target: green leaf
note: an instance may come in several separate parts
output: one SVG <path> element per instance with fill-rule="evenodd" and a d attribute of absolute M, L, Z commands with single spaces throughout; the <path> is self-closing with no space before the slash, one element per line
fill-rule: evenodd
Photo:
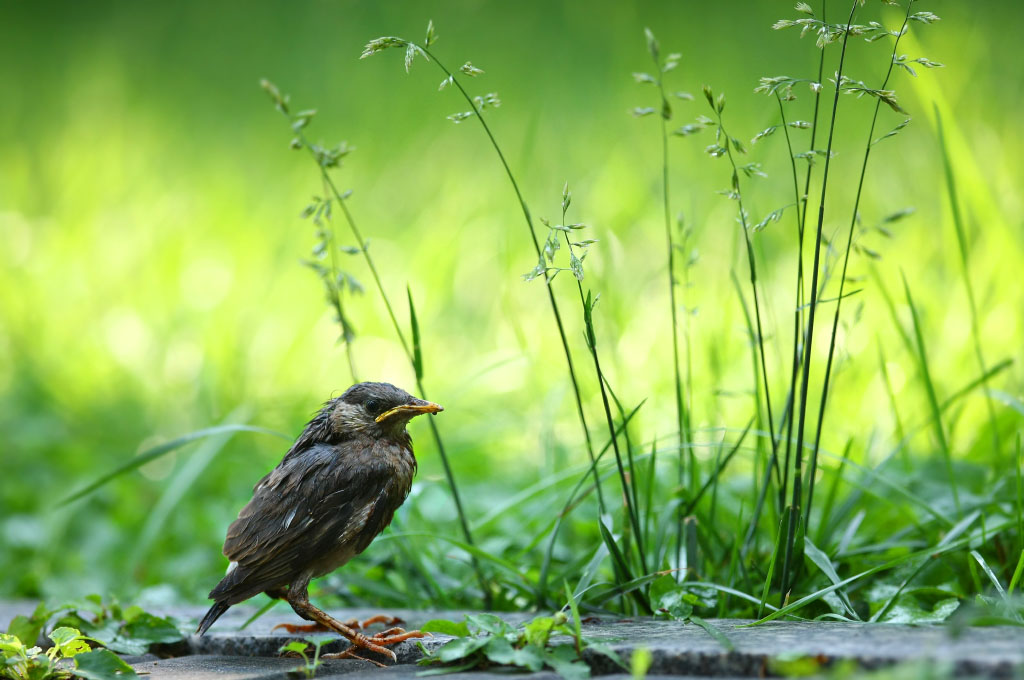
<path fill-rule="evenodd" d="M 122 680 L 126 678 L 136 678 L 137 676 L 133 668 L 111 651 L 105 649 L 101 649 L 77 655 L 75 658 L 76 668 L 72 671 L 74 675 L 91 680 Z"/>
<path fill-rule="evenodd" d="M 923 608 L 910 596 L 901 596 L 898 600 L 880 620 L 885 623 L 916 624 L 928 624 L 941 623 L 947 620 L 960 606 L 960 601 L 957 597 L 943 599 L 935 603 L 931 611 Z"/>
<path fill-rule="evenodd" d="M 503 620 L 499 617 L 492 614 L 482 613 L 478 614 L 470 614 L 466 615 L 466 621 L 480 631 L 496 635 L 503 635 L 512 631 L 511 627 Z"/>
<path fill-rule="evenodd" d="M 418 628 L 422 632 L 436 633 L 460 637 L 466 637 L 471 635 L 466 622 L 456 622 L 444 619 L 433 619 Z"/>
<path fill-rule="evenodd" d="M 287 653 L 292 652 L 301 654 L 305 653 L 309 645 L 309 643 L 297 640 L 294 640 L 278 648 L 279 653 Z"/>
<path fill-rule="evenodd" d="M 18 615 L 12 619 L 8 627 L 8 633 L 18 638 L 26 645 L 34 645 L 41 632 L 45 622 L 39 622 L 22 615 Z"/>
<path fill-rule="evenodd" d="M 686 592 L 677 584 L 671 576 L 667 575 L 659 578 L 652 584 L 651 595 L 651 608 L 658 614 L 666 615 L 675 620 L 687 620 L 691 615 L 697 601 L 696 597 Z M 670 582 L 673 587 L 666 587 Z"/>
<path fill-rule="evenodd" d="M 30 617 L 19 615 L 13 618 L 8 628 L 8 633 L 16 636 L 27 646 L 34 646 L 50 617 L 58 610 L 51 610 L 41 601 Z"/>
<path fill-rule="evenodd" d="M 121 636 L 149 643 L 172 643 L 181 640 L 184 636 L 172 620 L 156 616 L 143 611 L 132 618 L 130 622 L 126 623 L 121 631 Z"/>
<path fill-rule="evenodd" d="M 548 650 L 544 658 L 545 662 L 560 676 L 566 680 L 583 680 L 590 677 L 590 669 L 588 665 L 580 660 L 574 647 L 568 644 L 563 644 Z"/>
<path fill-rule="evenodd" d="M 450 641 L 436 651 L 435 655 L 437 659 L 444 663 L 448 663 L 466 658 L 472 655 L 485 646 L 491 638 L 485 637 L 463 637 Z"/>
<path fill-rule="evenodd" d="M 531 644 L 537 644 L 545 647 L 555 625 L 555 620 L 551 617 L 536 617 L 525 625 L 523 629 L 527 642 Z"/>
<path fill-rule="evenodd" d="M 545 655 L 543 647 L 536 645 L 530 644 L 522 648 L 515 650 L 512 664 L 517 666 L 522 667 L 534 672 L 542 670 L 545 664 Z"/>
<path fill-rule="evenodd" d="M 27 646 L 23 643 L 21 639 L 14 635 L 10 634 L 0 634 L 0 651 L 6 657 L 10 657 L 23 655 Z"/>
<path fill-rule="evenodd" d="M 511 665 L 515 663 L 515 650 L 507 639 L 501 636 L 493 636 L 486 639 L 486 643 L 483 648 L 484 655 L 493 663 L 505 665 Z"/>
<path fill-rule="evenodd" d="M 55 648 L 61 657 L 70 658 L 82 653 L 87 652 L 91 649 L 79 630 L 69 627 L 59 627 L 50 633 L 49 637 L 54 643 Z"/>

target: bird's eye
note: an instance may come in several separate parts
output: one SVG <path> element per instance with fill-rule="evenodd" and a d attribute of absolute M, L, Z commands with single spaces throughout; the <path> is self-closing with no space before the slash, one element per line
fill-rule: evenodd
<path fill-rule="evenodd" d="M 365 403 L 365 407 L 366 411 L 372 414 L 376 414 L 380 411 L 381 405 L 379 401 L 375 399 L 371 399 Z"/>

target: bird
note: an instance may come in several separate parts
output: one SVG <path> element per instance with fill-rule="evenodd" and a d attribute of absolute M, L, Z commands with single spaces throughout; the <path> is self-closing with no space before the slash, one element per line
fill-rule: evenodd
<path fill-rule="evenodd" d="M 369 622 L 399 621 L 378 616 L 366 622 L 341 622 L 310 603 L 307 590 L 310 581 L 334 571 L 365 550 L 388 525 L 409 494 L 418 465 L 406 426 L 414 416 L 442 412 L 443 406 L 417 398 L 387 382 L 361 382 L 350 387 L 340 396 L 327 401 L 308 423 L 278 465 L 255 485 L 252 497 L 228 529 L 223 552 L 230 562 L 227 573 L 208 595 L 214 602 L 196 629 L 201 637 L 228 608 L 260 593 L 286 600 L 298 616 L 315 624 L 302 629 L 331 629 L 350 641 L 350 647 L 334 658 L 363 658 L 356 653 L 365 649 L 396 660 L 396 654 L 386 646 L 414 637 L 424 637 L 423 633 L 392 628 L 370 637 L 358 631 Z"/>

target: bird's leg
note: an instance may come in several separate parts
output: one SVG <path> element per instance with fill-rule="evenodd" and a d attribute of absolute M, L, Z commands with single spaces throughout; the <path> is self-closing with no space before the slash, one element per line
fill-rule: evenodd
<path fill-rule="evenodd" d="M 382 645 L 394 643 L 388 638 L 376 638 L 372 639 L 360 633 L 316 607 L 309 602 L 307 589 L 304 585 L 299 588 L 289 588 L 286 599 L 298 615 L 307 620 L 314 621 L 336 632 L 348 640 L 352 646 L 344 654 L 355 648 L 365 649 L 388 657 L 393 661 L 397 660 L 396 653 Z M 331 655 L 322 655 L 321 658 L 353 658 L 353 653 L 343 657 L 335 657 Z"/>
<path fill-rule="evenodd" d="M 276 625 L 271 629 L 272 631 L 281 628 L 285 629 L 289 634 L 308 633 L 329 632 L 331 629 L 318 622 L 310 624 L 298 624 L 280 623 Z M 284 587 L 265 591 L 265 594 L 272 598 L 288 600 L 288 590 Z"/>

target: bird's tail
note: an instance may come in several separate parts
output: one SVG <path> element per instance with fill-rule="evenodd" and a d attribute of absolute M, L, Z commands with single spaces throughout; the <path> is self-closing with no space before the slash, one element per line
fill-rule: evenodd
<path fill-rule="evenodd" d="M 217 601 L 208 611 L 203 618 L 197 630 L 198 635 L 202 636 L 222 614 L 228 610 L 231 605 L 224 601 Z"/>

